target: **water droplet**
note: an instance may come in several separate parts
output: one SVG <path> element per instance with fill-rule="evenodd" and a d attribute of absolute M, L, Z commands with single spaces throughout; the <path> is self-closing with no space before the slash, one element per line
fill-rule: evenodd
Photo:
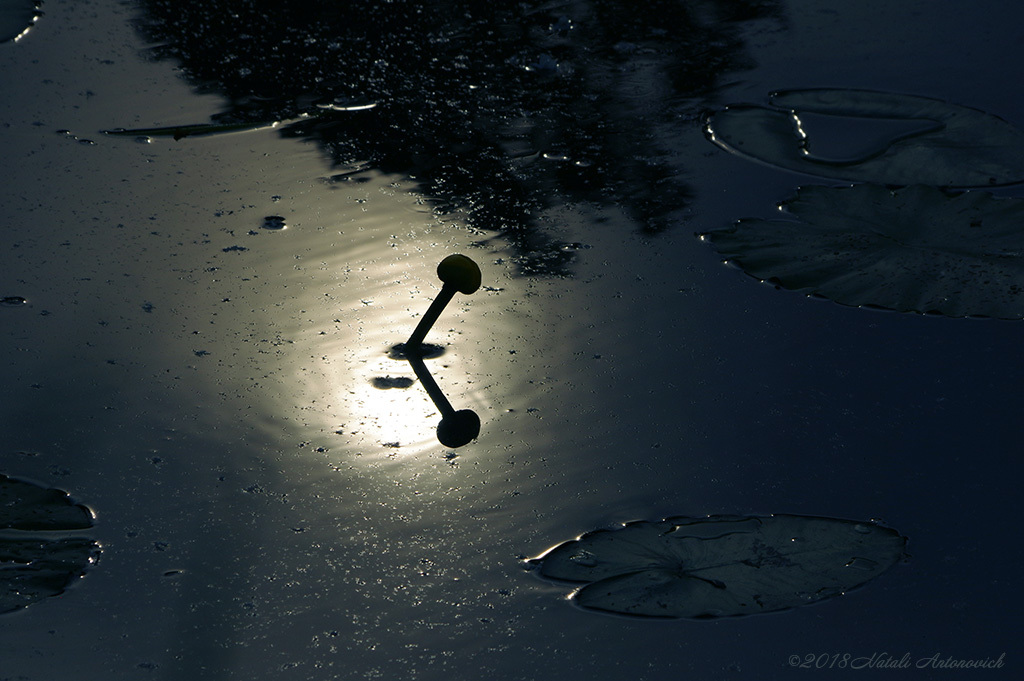
<path fill-rule="evenodd" d="M 527 71 L 536 72 L 544 74 L 553 74 L 558 72 L 559 68 L 557 60 L 549 54 L 542 54 L 534 61 L 523 66 Z"/>
<path fill-rule="evenodd" d="M 430 359 L 438 357 L 446 353 L 445 347 L 439 345 L 427 343 L 423 343 L 420 347 L 417 356 L 423 359 Z M 405 343 L 400 343 L 389 348 L 386 353 L 389 358 L 394 359 L 406 359 L 405 348 Z"/>
<path fill-rule="evenodd" d="M 148 136 L 137 136 L 134 141 L 141 144 L 149 144 L 152 142 L 152 138 Z"/>
<path fill-rule="evenodd" d="M 324 110 L 342 112 L 353 112 L 370 110 L 377 106 L 376 102 L 350 100 L 336 100 L 331 103 L 321 103 L 316 105 L 319 109 Z"/>
<path fill-rule="evenodd" d="M 863 534 L 869 534 L 872 532 L 872 528 L 870 525 L 860 524 L 856 524 L 853 529 L 857 532 Z"/>
<path fill-rule="evenodd" d="M 554 24 L 550 26 L 550 32 L 564 36 L 574 28 L 573 22 L 569 17 L 562 15 L 558 19 Z"/>
<path fill-rule="evenodd" d="M 553 161 L 560 162 L 566 162 L 571 161 L 570 157 L 566 155 L 557 153 L 550 152 L 546 152 L 542 154 L 542 158 Z"/>
<path fill-rule="evenodd" d="M 589 248 L 590 247 L 579 242 L 573 242 L 569 243 L 563 243 L 559 245 L 559 250 L 566 252 L 571 252 L 583 249 Z"/>
<path fill-rule="evenodd" d="M 877 570 L 879 564 L 875 561 L 866 558 L 858 557 L 854 557 L 844 566 L 851 568 L 860 570 L 871 571 Z"/>
<path fill-rule="evenodd" d="M 403 389 L 411 387 L 414 383 L 414 379 L 407 377 L 378 376 L 373 378 L 371 382 L 373 386 L 378 389 L 389 389 L 394 388 Z"/>
<path fill-rule="evenodd" d="M 570 557 L 570 561 L 584 567 L 594 567 L 599 563 L 593 553 L 585 550 L 581 550 Z"/>
<path fill-rule="evenodd" d="M 24 305 L 28 302 L 24 297 L 18 296 L 8 296 L 6 297 L 0 298 L 0 305 L 4 306 L 13 307 Z"/>
<path fill-rule="evenodd" d="M 281 230 L 286 229 L 287 226 L 285 222 L 285 218 L 281 216 L 266 216 L 263 221 L 262 228 L 270 230 Z"/>

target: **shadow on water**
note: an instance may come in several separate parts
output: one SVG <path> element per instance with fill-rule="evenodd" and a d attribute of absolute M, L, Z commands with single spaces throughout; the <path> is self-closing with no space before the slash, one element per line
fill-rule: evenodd
<path fill-rule="evenodd" d="M 188 78 L 202 90 L 225 94 L 232 104 L 214 123 L 236 127 L 313 115 L 285 126 L 280 134 L 314 140 L 330 157 L 335 170 L 327 182 L 353 182 L 368 168 L 408 175 L 433 202 L 436 214 L 459 219 L 484 239 L 498 236 L 512 244 L 519 274 L 567 276 L 574 250 L 540 228 L 538 215 L 545 207 L 569 200 L 619 207 L 644 231 L 658 232 L 671 226 L 692 195 L 666 148 L 665 127 L 699 119 L 703 96 L 713 90 L 725 74 L 751 66 L 738 31 L 742 21 L 779 16 L 776 0 L 708 0 L 692 3 L 657 0 L 640 4 L 608 1 L 509 4 L 457 1 L 438 6 L 422 1 L 353 4 L 315 0 L 266 2 L 147 0 L 144 33 L 157 44 L 156 56 L 179 59 Z"/>

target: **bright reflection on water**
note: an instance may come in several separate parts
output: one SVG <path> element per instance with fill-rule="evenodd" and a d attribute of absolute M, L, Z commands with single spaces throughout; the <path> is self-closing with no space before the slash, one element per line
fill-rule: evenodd
<path fill-rule="evenodd" d="M 272 270 L 291 269 L 287 291 L 296 291 L 287 307 L 304 311 L 301 317 L 292 317 L 288 333 L 304 339 L 284 391 L 310 401 L 303 416 L 305 425 L 317 427 L 354 454 L 369 461 L 403 458 L 438 446 L 432 433 L 441 415 L 417 380 L 410 363 L 388 351 L 407 337 L 441 286 L 435 274 L 436 262 L 458 247 L 452 232 L 434 223 L 429 211 L 417 212 L 416 196 L 407 194 L 387 178 L 367 177 L 355 200 L 359 208 L 341 224 L 296 235 L 295 245 L 308 265 L 291 266 L 289 254 L 275 254 L 266 266 Z M 443 354 L 425 360 L 429 371 L 456 410 L 470 404 L 486 409 L 490 408 L 474 374 L 488 358 L 478 356 L 481 345 L 507 332 L 499 325 L 485 324 L 481 315 L 501 302 L 496 293 L 481 290 L 472 297 L 458 295 L 429 333 L 428 341 L 442 346 Z M 503 275 L 503 268 L 484 265 L 488 276 Z M 385 191 L 385 199 L 375 201 L 363 192 Z M 304 215 L 292 217 L 302 231 Z"/>
<path fill-rule="evenodd" d="M 311 448 L 347 454 L 368 464 L 403 459 L 439 447 L 433 433 L 441 414 L 418 382 L 409 363 L 388 354 L 390 349 L 407 338 L 441 286 L 435 272 L 438 261 L 456 250 L 468 250 L 482 261 L 487 286 L 472 296 L 456 295 L 426 339 L 443 347 L 442 355 L 425 360 L 428 369 L 456 410 L 471 407 L 488 413 L 492 400 L 480 386 L 479 372 L 493 360 L 485 350 L 512 334 L 509 316 L 500 313 L 503 298 L 492 282 L 507 275 L 505 268 L 490 262 L 494 255 L 464 242 L 465 234 L 438 223 L 429 210 L 395 178 L 365 173 L 352 182 L 325 186 L 314 178 L 296 181 L 307 188 L 274 207 L 284 213 L 290 229 L 282 233 L 261 232 L 248 238 L 252 251 L 237 254 L 243 265 L 232 274 L 248 282 L 265 282 L 266 292 L 247 290 L 233 307 L 228 327 L 253 326 L 252 314 L 265 317 L 265 333 L 273 328 L 272 350 L 257 351 L 260 371 L 277 378 L 276 389 L 267 395 L 267 412 L 279 414 L 297 410 L 303 428 L 321 434 Z M 268 139 L 279 158 L 294 142 Z"/>

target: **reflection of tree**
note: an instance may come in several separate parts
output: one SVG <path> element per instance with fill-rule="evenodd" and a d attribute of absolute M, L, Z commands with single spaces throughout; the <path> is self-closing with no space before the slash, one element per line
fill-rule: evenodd
<path fill-rule="evenodd" d="M 377 103 L 374 109 L 318 117 L 290 128 L 287 133 L 318 139 L 342 172 L 370 166 L 415 177 L 441 210 L 459 210 L 471 228 L 499 233 L 516 247 L 524 273 L 564 273 L 570 253 L 531 224 L 537 210 L 552 201 L 569 199 L 619 205 L 647 230 L 660 231 L 686 203 L 688 192 L 657 139 L 668 123 L 696 112 L 685 108 L 687 99 L 711 90 L 724 72 L 746 66 L 734 22 L 775 13 L 777 0 L 646 0 L 580 0 L 561 3 L 403 0 L 388 2 L 321 0 L 145 0 L 149 36 L 166 44 L 162 53 L 179 58 L 192 81 L 225 93 L 233 102 L 223 121 L 290 117 L 323 104 Z"/>

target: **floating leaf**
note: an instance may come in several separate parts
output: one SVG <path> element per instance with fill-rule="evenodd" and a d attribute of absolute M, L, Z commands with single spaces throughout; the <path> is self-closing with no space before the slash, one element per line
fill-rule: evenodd
<path fill-rule="evenodd" d="M 65 492 L 55 489 L 41 487 L 32 483 L 16 479 L 0 474 L 0 529 L 37 530 L 73 530 L 89 528 L 93 525 L 92 513 L 87 507 L 73 503 Z"/>
<path fill-rule="evenodd" d="M 0 0 L 0 43 L 17 40 L 30 29 L 41 14 L 39 10 L 39 3 L 32 0 Z"/>
<path fill-rule="evenodd" d="M 186 137 L 195 137 L 215 135 L 239 132 L 245 132 L 277 127 L 282 123 L 278 121 L 263 121 L 261 122 L 246 122 L 201 124 L 148 128 L 125 129 L 121 128 L 103 131 L 105 135 L 126 136 L 171 137 L 177 141 Z"/>
<path fill-rule="evenodd" d="M 84 538 L 69 538 L 51 541 L 42 539 L 0 539 L 0 614 L 16 610 L 48 597 L 60 594 L 97 560 L 100 551 L 97 542 Z"/>
<path fill-rule="evenodd" d="M 789 170 L 830 178 L 895 185 L 926 184 L 940 186 L 970 187 L 1012 183 L 1024 180 L 1024 133 L 1001 118 L 978 110 L 923 97 L 862 90 L 808 89 L 772 93 L 769 100 L 774 108 L 748 105 L 731 106 L 713 114 L 707 120 L 706 131 L 711 141 L 726 149 Z M 830 160 L 814 156 L 814 141 L 805 134 L 799 118 L 802 112 L 829 116 L 925 122 L 922 128 L 884 141 L 879 147 L 856 158 L 840 160 Z"/>
<path fill-rule="evenodd" d="M 897 531 L 871 523 L 791 515 L 776 515 L 764 517 L 712 516 L 705 518 L 674 517 L 658 522 L 642 521 L 630 523 L 619 529 L 594 531 L 560 545 L 534 561 L 544 578 L 586 584 L 572 595 L 576 603 L 585 608 L 626 615 L 678 618 L 703 618 L 757 614 L 796 607 L 841 594 L 876 577 L 902 558 L 906 540 Z"/>
<path fill-rule="evenodd" d="M 953 193 L 924 185 L 891 190 L 874 184 L 840 188 L 811 186 L 798 189 L 797 196 L 781 205 L 800 221 L 744 219 L 732 226 L 701 235 L 702 240 L 709 241 L 720 254 L 752 276 L 786 288 L 821 295 L 842 304 L 947 315 L 952 317 L 981 316 L 1009 319 L 1024 319 L 1024 199 L 997 198 L 986 192 Z"/>
<path fill-rule="evenodd" d="M 0 536 L 0 613 L 12 611 L 61 592 L 97 560 L 100 550 L 99 544 L 88 538 L 76 537 L 53 539 L 17 532 Z M 86 507 L 74 503 L 63 491 L 41 487 L 35 484 L 0 475 L 0 530 L 41 531 L 65 531 L 86 529 L 93 525 L 93 514 Z"/>
<path fill-rule="evenodd" d="M 101 131 L 105 134 L 116 136 L 129 136 L 141 138 L 152 137 L 172 137 L 175 141 L 188 137 L 199 137 L 253 131 L 274 128 L 283 128 L 303 121 L 328 117 L 333 113 L 343 113 L 365 111 L 376 107 L 376 103 L 347 105 L 337 104 L 320 104 L 315 111 L 298 113 L 295 117 L 267 120 L 237 121 L 229 122 L 190 124 L 173 126 L 129 129 L 119 128 Z"/>

